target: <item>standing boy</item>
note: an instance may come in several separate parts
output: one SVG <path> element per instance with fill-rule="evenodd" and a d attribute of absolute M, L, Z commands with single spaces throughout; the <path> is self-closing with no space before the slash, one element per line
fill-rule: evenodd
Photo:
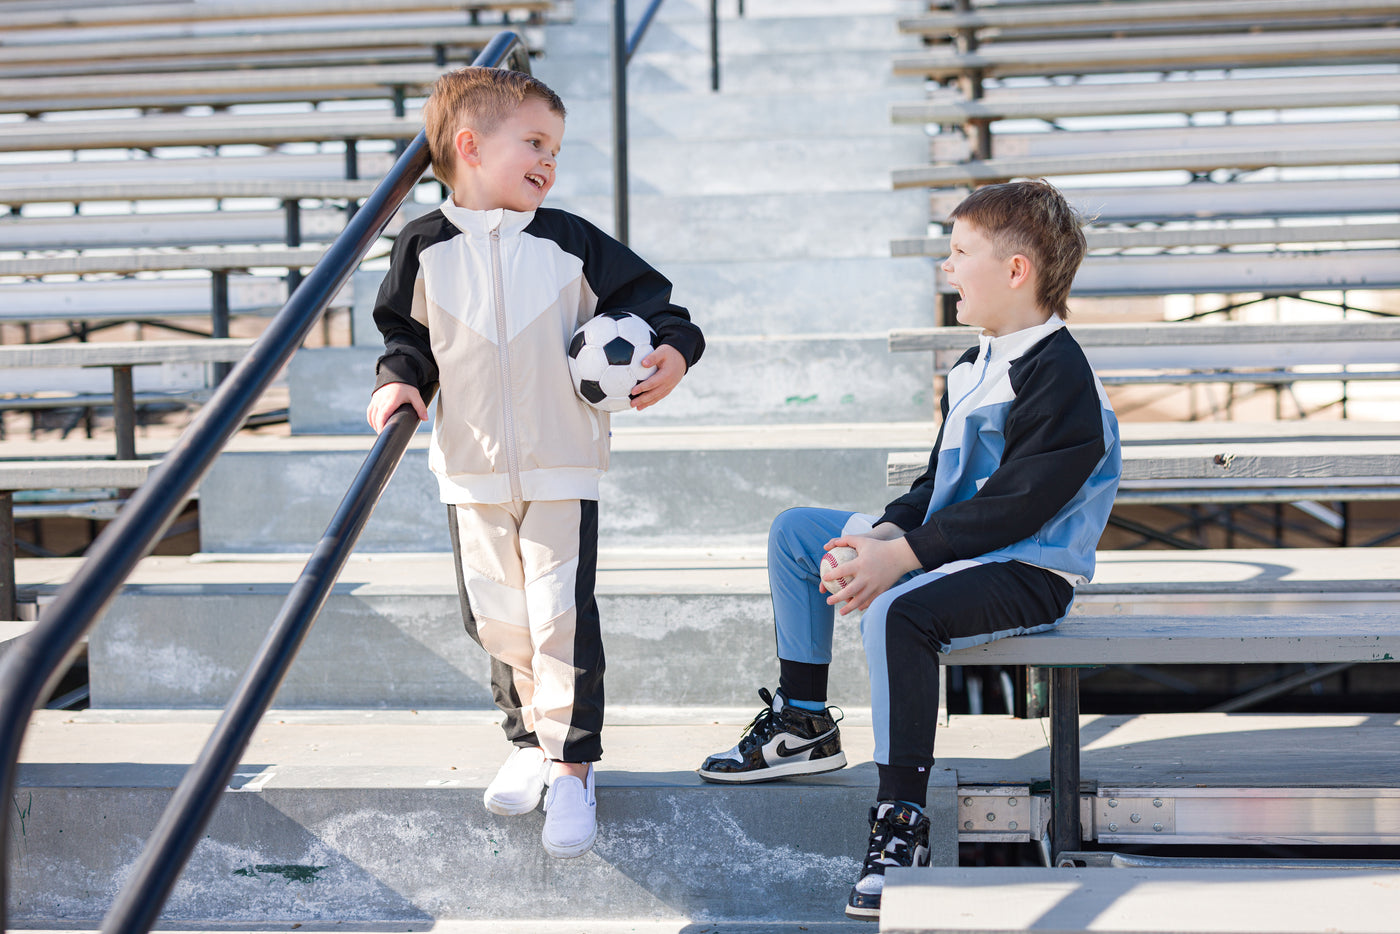
<path fill-rule="evenodd" d="M 685 309 L 670 303 L 671 284 L 636 255 L 578 216 L 539 207 L 553 185 L 566 112 L 558 96 L 540 81 L 519 72 L 469 67 L 439 77 L 423 111 L 434 173 L 453 193 L 439 208 L 406 225 L 397 239 L 373 315 L 386 343 L 366 417 L 376 432 L 406 402 L 425 420 L 424 389 L 440 382 L 429 460 L 448 514 L 466 630 L 492 657 L 492 691 L 514 750 L 484 793 L 485 807 L 503 816 L 530 813 L 548 786 L 542 844 L 552 857 L 577 857 L 592 847 L 596 831 L 593 763 L 601 758 L 604 661 L 595 596 L 598 482 L 609 460 L 609 418 L 576 396 L 567 363 L 567 347 L 575 328 L 598 313 L 631 312 L 647 320 L 658 334 L 658 347 L 643 362 L 657 371 L 633 391 L 633 408 L 644 409 L 665 397 L 700 356 L 705 342 Z"/>
<path fill-rule="evenodd" d="M 940 431 L 925 473 L 879 516 L 804 507 L 783 512 L 771 527 L 768 558 L 781 674 L 776 698 L 759 691 L 767 705 L 731 751 L 708 757 L 698 773 L 709 782 L 749 782 L 828 771 L 845 765 L 837 727 L 825 704 L 835 604 L 844 614 L 863 609 L 862 634 L 869 670 L 879 785 L 865 863 L 846 903 L 848 917 L 876 920 L 887 867 L 928 865 L 929 820 L 923 813 L 934 745 L 940 653 L 1052 627 L 1068 612 L 1075 586 L 1088 580 L 1122 471 L 1117 423 L 1101 385 L 1064 323 L 1070 286 L 1086 249 L 1080 218 L 1051 184 L 1035 181 L 988 186 L 977 190 L 954 210 L 950 257 L 941 266 L 958 295 L 957 321 L 982 329 L 978 346 L 966 352 L 948 374 Z M 852 547 L 858 555 L 836 569 L 821 566 L 822 554 L 838 546 Z"/>

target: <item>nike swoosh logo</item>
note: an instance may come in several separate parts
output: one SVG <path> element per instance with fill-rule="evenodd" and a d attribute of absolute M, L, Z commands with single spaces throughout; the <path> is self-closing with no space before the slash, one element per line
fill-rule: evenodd
<path fill-rule="evenodd" d="M 833 729 L 805 744 L 795 747 L 787 747 L 785 740 L 780 740 L 775 749 L 775 753 L 780 757 L 785 758 L 800 754 L 816 747 L 830 739 L 837 731 Z"/>

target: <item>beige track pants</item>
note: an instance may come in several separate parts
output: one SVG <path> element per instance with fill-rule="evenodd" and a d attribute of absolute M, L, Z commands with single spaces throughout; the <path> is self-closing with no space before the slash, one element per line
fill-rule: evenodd
<path fill-rule="evenodd" d="M 466 630 L 492 656 L 492 698 L 505 715 L 503 728 L 514 745 L 541 747 L 550 758 L 570 762 L 591 762 L 601 758 L 604 659 L 596 600 L 597 501 L 565 500 L 499 504 L 459 504 L 447 506 Z"/>

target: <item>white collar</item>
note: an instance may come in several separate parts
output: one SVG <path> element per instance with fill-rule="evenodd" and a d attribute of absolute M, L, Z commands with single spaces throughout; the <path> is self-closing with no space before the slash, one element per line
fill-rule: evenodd
<path fill-rule="evenodd" d="M 520 233 L 534 218 L 535 212 L 517 212 L 502 208 L 490 210 L 476 210 L 459 207 L 449 197 L 440 208 L 445 217 L 462 231 L 470 236 L 486 238 L 493 230 L 499 231 L 501 236 L 510 236 Z"/>
<path fill-rule="evenodd" d="M 1053 313 L 1046 322 L 994 338 L 984 331 L 979 336 L 979 356 L 984 356 L 990 351 L 995 351 L 995 355 L 998 360 L 1016 359 L 1046 337 L 1065 327 L 1065 321 Z"/>

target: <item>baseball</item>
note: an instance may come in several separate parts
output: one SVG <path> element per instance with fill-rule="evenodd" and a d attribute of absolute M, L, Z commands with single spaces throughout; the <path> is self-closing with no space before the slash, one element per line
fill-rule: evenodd
<path fill-rule="evenodd" d="M 823 556 L 822 565 L 834 568 L 849 561 L 857 556 L 857 550 L 846 546 L 837 546 Z M 849 581 L 845 578 L 838 578 L 833 582 L 836 586 L 833 591 L 846 587 Z"/>

